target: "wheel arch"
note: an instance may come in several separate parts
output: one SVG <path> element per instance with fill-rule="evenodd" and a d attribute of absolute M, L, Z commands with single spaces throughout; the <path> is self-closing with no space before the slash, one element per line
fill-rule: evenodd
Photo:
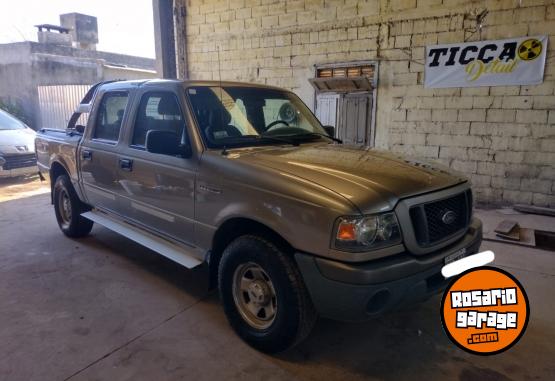
<path fill-rule="evenodd" d="M 263 223 L 249 218 L 241 217 L 235 217 L 227 220 L 219 226 L 214 235 L 212 241 L 212 247 L 208 259 L 208 263 L 210 275 L 210 287 L 213 288 L 217 283 L 218 268 L 224 249 L 235 239 L 244 235 L 255 235 L 269 240 L 280 248 L 285 254 L 293 255 L 294 249 L 290 243 L 277 232 Z"/>
<path fill-rule="evenodd" d="M 51 164 L 50 168 L 49 173 L 51 189 L 51 203 L 53 204 L 54 200 L 53 197 L 53 193 L 54 185 L 58 177 L 62 175 L 67 175 L 69 178 L 69 172 L 63 164 L 62 165 L 59 161 L 55 161 Z"/>

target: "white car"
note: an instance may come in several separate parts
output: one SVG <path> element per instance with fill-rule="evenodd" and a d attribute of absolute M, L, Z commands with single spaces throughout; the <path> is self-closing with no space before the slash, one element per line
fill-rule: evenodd
<path fill-rule="evenodd" d="M 35 153 L 34 142 L 36 133 L 22 122 L 13 116 L 0 109 L 0 178 L 11 177 L 33 174 L 38 172 Z"/>

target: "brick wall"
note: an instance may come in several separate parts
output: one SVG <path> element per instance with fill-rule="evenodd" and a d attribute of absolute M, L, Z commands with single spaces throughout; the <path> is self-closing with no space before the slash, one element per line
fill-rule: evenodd
<path fill-rule="evenodd" d="M 477 199 L 482 202 L 505 203 L 526 203 L 555 207 L 555 40 L 555 6 L 553 1 L 531 0 L 470 1 L 452 0 L 303 0 L 291 1 L 257 0 L 177 0 L 177 9 L 186 9 L 186 27 L 178 38 L 187 39 L 188 77 L 196 79 L 218 79 L 218 55 L 222 79 L 266 83 L 292 89 L 311 107 L 314 103 L 314 92 L 307 79 L 314 76 L 315 64 L 368 60 L 379 60 L 379 77 L 377 94 L 376 147 L 440 162 L 466 174 L 473 182 Z M 431 44 L 506 38 L 539 34 L 550 34 L 544 83 L 536 86 L 487 87 L 477 88 L 423 89 L 423 66 L 425 46 Z M 488 10 L 480 31 L 477 27 L 476 15 Z"/>

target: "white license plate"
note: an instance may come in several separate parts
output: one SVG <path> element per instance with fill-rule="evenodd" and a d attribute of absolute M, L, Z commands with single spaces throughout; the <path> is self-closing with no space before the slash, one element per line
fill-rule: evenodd
<path fill-rule="evenodd" d="M 466 256 L 466 248 L 462 248 L 454 253 L 446 257 L 445 256 L 444 263 L 447 264 L 448 264 L 456 261 Z"/>

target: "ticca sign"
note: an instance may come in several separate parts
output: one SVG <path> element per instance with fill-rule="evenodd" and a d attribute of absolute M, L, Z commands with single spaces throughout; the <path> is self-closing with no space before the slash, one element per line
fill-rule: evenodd
<path fill-rule="evenodd" d="M 425 74 L 425 88 L 464 87 L 518 85 L 540 84 L 543 80 L 548 38 L 544 36 L 525 37 L 502 40 L 460 43 L 430 46 L 426 47 Z"/>

